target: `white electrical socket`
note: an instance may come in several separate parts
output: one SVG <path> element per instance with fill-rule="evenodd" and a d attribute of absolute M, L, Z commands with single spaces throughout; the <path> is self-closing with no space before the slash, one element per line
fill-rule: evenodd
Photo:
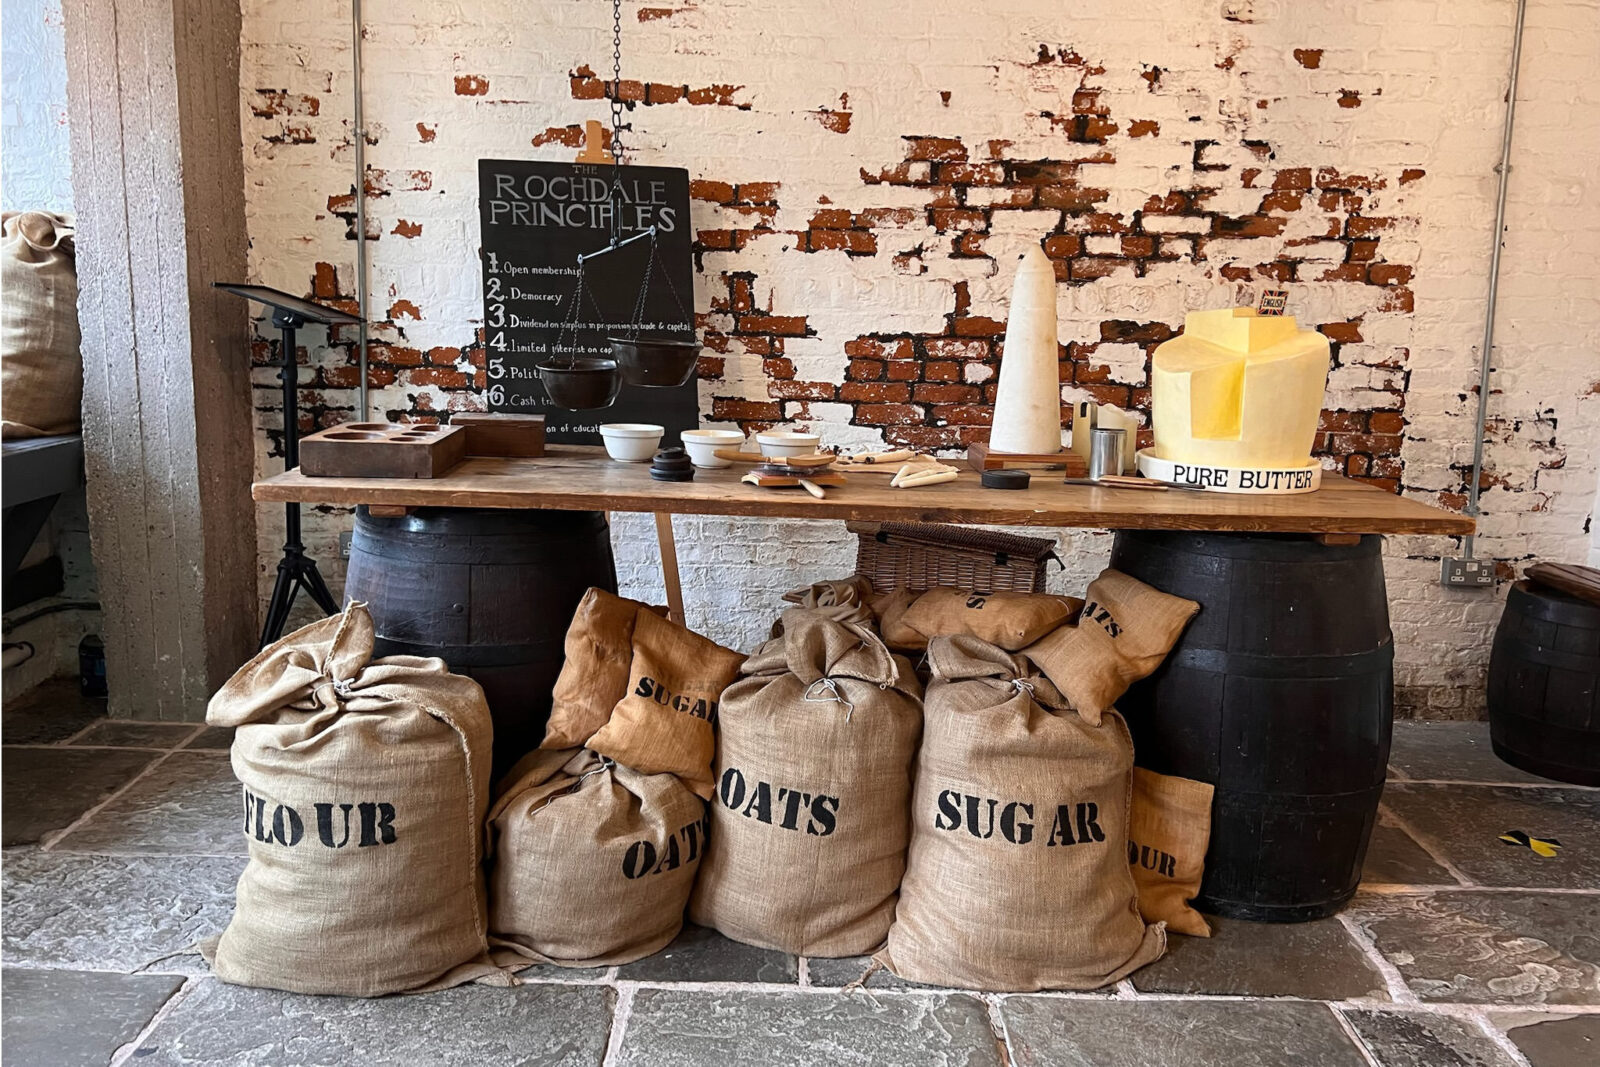
<path fill-rule="evenodd" d="M 1468 559 L 1446 557 L 1442 560 L 1440 581 L 1443 585 L 1457 587 L 1492 587 L 1494 580 L 1494 568 L 1492 560 Z"/>
<path fill-rule="evenodd" d="M 340 558 L 348 560 L 351 557 L 352 531 L 343 531 L 339 533 L 338 542 L 338 553 Z"/>

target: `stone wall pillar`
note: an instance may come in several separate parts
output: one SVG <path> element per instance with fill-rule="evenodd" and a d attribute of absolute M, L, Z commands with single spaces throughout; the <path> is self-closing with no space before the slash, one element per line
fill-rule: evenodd
<path fill-rule="evenodd" d="M 84 367 L 84 429 L 91 536 L 105 616 L 108 674 L 113 716 L 198 721 L 211 691 L 253 652 L 256 621 L 255 515 L 248 488 L 253 471 L 247 304 L 210 286 L 210 282 L 245 278 L 246 246 L 238 87 L 240 12 L 236 0 L 64 0 L 64 12 Z"/>

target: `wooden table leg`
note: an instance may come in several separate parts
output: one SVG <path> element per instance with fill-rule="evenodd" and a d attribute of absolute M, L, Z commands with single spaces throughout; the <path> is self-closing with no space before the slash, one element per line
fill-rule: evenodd
<path fill-rule="evenodd" d="M 669 610 L 669 619 L 680 624 L 686 624 L 671 513 L 659 512 L 654 514 L 664 582 Z"/>

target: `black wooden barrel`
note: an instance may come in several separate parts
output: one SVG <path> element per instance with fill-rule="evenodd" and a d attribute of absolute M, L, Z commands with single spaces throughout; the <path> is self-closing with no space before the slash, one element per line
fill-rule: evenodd
<path fill-rule="evenodd" d="M 1212 833 L 1197 907 L 1215 914 L 1262 921 L 1305 921 L 1333 914 L 1354 894 L 1385 779 L 1393 725 L 1392 642 L 1378 536 L 1367 536 L 1354 546 L 1326 546 L 1307 536 L 1125 531 L 1116 534 L 1111 565 L 1161 590 L 1199 602 L 1201 609 L 1161 668 L 1118 701 L 1135 739 L 1136 763 L 1155 771 L 1214 783 Z"/>
<path fill-rule="evenodd" d="M 1495 634 L 1488 675 L 1487 699 L 1493 750 L 1502 760 L 1526 771 L 1561 781 L 1600 787 L 1600 606 L 1549 588 L 1524 582 L 1514 583 Z"/>
<path fill-rule="evenodd" d="M 579 602 L 590 585 L 616 592 L 615 572 L 607 521 L 601 512 L 482 509 L 420 508 L 401 518 L 374 518 L 364 506 L 357 510 L 345 591 L 347 601 L 366 601 L 375 623 L 378 655 L 400 654 L 441 657 L 454 671 L 473 677 L 484 689 L 494 720 L 494 771 L 496 778 L 543 739 L 554 684 L 563 662 L 563 639 Z"/>

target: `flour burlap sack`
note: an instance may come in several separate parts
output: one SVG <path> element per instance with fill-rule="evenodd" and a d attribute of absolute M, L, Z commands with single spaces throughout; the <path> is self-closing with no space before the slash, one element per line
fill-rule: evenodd
<path fill-rule="evenodd" d="M 353 604 L 340 614 L 303 628 L 259 653 L 217 692 L 208 706 L 207 723 L 236 728 L 231 765 L 243 788 L 244 830 L 250 859 L 239 881 L 234 916 L 220 938 L 201 947 L 219 979 L 304 993 L 367 996 L 442 988 L 475 979 L 510 982 L 488 959 L 481 831 L 488 800 L 492 731 L 489 710 L 477 682 L 452 674 L 440 659 L 403 656 L 372 660 L 374 629 L 365 605 Z"/>
<path fill-rule="evenodd" d="M 77 307 L 78 288 L 75 264 L 75 229 L 73 216 L 29 211 L 0 215 L 0 314 L 0 403 L 4 403 L 0 436 L 9 439 L 77 433 L 81 426 L 82 365 Z"/>
<path fill-rule="evenodd" d="M 712 800 L 710 845 L 690 903 L 690 919 L 739 941 L 793 953 L 826 957 L 860 955 L 879 947 L 887 931 L 904 866 L 912 763 L 921 729 L 921 687 L 906 659 L 891 654 L 867 622 L 841 622 L 819 609 L 794 608 L 784 612 L 782 636 L 766 642 L 742 667 L 742 677 L 724 693 L 715 767 L 718 789 Z"/>
<path fill-rule="evenodd" d="M 490 939 L 496 962 L 516 968 L 538 961 L 571 967 L 611 966 L 630 962 L 663 949 L 678 933 L 705 845 L 708 825 L 705 802 L 670 774 L 642 774 L 583 749 L 533 752 L 511 771 L 486 821 L 492 865 L 490 880 Z"/>
<path fill-rule="evenodd" d="M 1082 600 L 1048 594 L 1004 591 L 992 593 L 973 592 L 952 588 L 935 588 L 925 592 L 909 605 L 902 617 L 903 623 L 929 639 L 936 636 L 970 635 L 1009 651 L 1017 651 L 1034 643 L 1072 618 L 1083 606 Z"/>
<path fill-rule="evenodd" d="M 1025 659 L 969 636 L 934 638 L 928 650 L 934 679 L 928 690 L 912 808 L 912 839 L 893 926 L 879 958 L 894 974 L 921 983 L 999 991 L 1102 988 L 1159 957 L 1165 949 L 1165 928 L 1142 921 L 1126 849 L 1133 763 L 1133 743 L 1121 716 L 1109 710 L 1094 724 L 1070 709 L 1060 691 Z"/>
<path fill-rule="evenodd" d="M 745 657 L 648 610 L 641 610 L 636 617 L 632 641 L 632 656 L 625 694 L 613 709 L 607 722 L 585 742 L 585 747 L 643 774 L 673 774 L 704 800 L 712 795 L 711 766 L 715 748 L 719 705 L 723 692 L 736 677 Z"/>
<path fill-rule="evenodd" d="M 1199 607 L 1198 603 L 1164 593 L 1109 567 L 1089 587 L 1076 626 L 1061 626 L 1023 651 L 1051 679 L 1071 706 L 1092 723 L 1115 703 L 1132 683 L 1146 677 L 1159 666 Z"/>
<path fill-rule="evenodd" d="M 1170 931 L 1207 938 L 1212 933 L 1204 917 L 1188 903 L 1199 893 L 1209 837 L 1214 787 L 1209 783 L 1160 774 L 1136 766 L 1129 832 L 1129 862 L 1137 888 L 1140 913 L 1147 922 L 1165 922 Z"/>

